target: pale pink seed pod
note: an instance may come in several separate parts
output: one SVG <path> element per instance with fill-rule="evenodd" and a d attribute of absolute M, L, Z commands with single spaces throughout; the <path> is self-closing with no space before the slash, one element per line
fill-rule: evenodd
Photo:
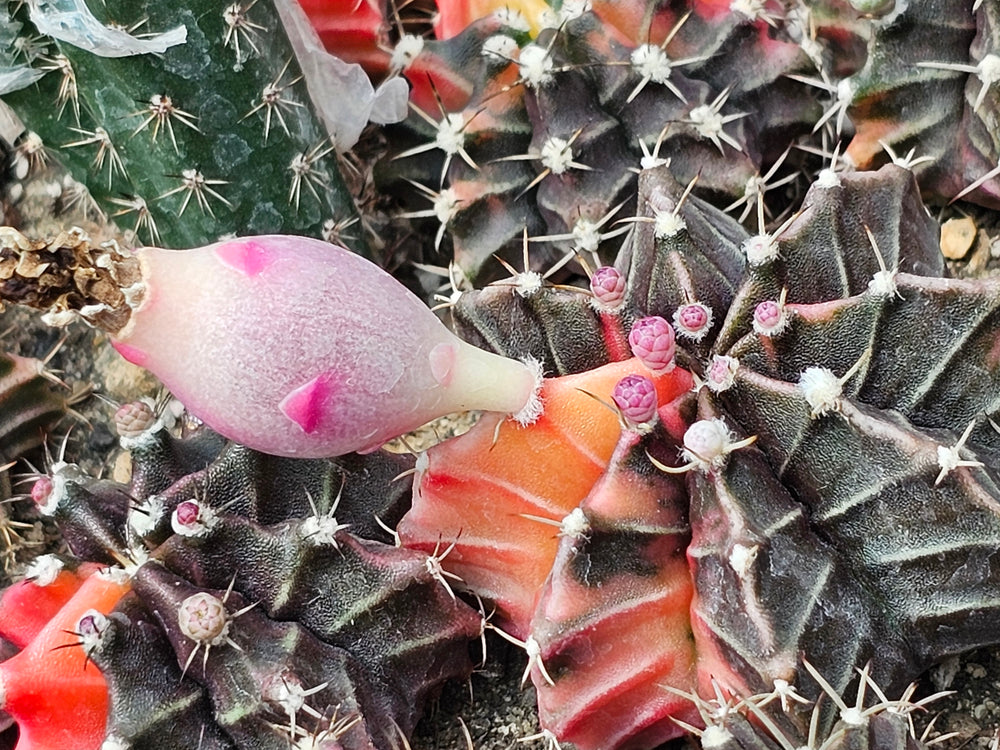
<path fill-rule="evenodd" d="M 701 302 L 695 302 L 680 306 L 675 312 L 673 318 L 676 331 L 678 335 L 696 342 L 702 340 L 712 327 L 713 315 L 711 308 Z"/>
<path fill-rule="evenodd" d="M 188 251 L 143 248 L 137 251 L 146 287 L 127 326 L 117 334 L 116 348 L 129 360 L 154 372 L 191 412 L 228 438 L 271 454 L 318 458 L 372 449 L 441 415 L 461 410 L 491 410 L 514 414 L 525 423 L 539 416 L 537 367 L 488 353 L 460 340 L 415 296 L 383 270 L 351 252 L 316 239 L 275 235 L 235 239 Z"/>
<path fill-rule="evenodd" d="M 651 380 L 645 376 L 633 374 L 624 377 L 616 385 L 612 394 L 612 398 L 624 417 L 629 421 L 635 424 L 643 424 L 649 422 L 656 416 L 658 403 L 655 386 Z"/>
<path fill-rule="evenodd" d="M 784 307 L 779 301 L 767 300 L 760 303 L 755 307 L 753 319 L 753 328 L 759 335 L 772 336 L 780 334 L 786 327 L 788 322 L 788 317 Z"/>
<path fill-rule="evenodd" d="M 636 321 L 633 325 L 629 335 L 629 343 L 633 354 L 639 359 L 652 371 L 657 374 L 665 373 L 673 369 L 674 365 L 675 343 L 675 335 L 672 327 L 664 318 L 657 316 L 650 316 Z"/>
<path fill-rule="evenodd" d="M 600 310 L 611 310 L 619 308 L 624 298 L 626 286 L 626 281 L 623 275 L 615 268 L 611 266 L 602 266 L 595 271 L 590 281 L 590 287 L 594 297 L 595 306 Z"/>

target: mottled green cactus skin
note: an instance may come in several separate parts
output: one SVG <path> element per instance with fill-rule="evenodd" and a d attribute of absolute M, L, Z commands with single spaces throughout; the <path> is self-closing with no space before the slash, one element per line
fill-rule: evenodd
<path fill-rule="evenodd" d="M 101 20 L 129 26 L 148 19 L 135 33 L 167 31 L 181 24 L 187 27 L 187 41 L 158 56 L 149 54 L 115 59 L 100 57 L 63 43 L 50 42 L 33 66 L 50 67 L 56 54 L 66 55 L 72 65 L 79 101 L 79 123 L 73 101 L 58 102 L 64 73 L 54 69 L 36 84 L 4 98 L 95 198 L 99 207 L 126 229 L 137 228 L 138 213 L 111 201 L 144 198 L 157 231 L 147 221 L 138 224 L 136 243 L 178 248 L 200 246 L 227 234 L 283 233 L 322 236 L 324 223 L 347 222 L 355 216 L 354 203 L 343 182 L 325 129 L 317 118 L 302 79 L 291 48 L 271 1 L 241 2 L 253 27 L 233 32 L 226 45 L 225 4 L 203 0 L 183 4 L 114 0 L 92 7 Z M 97 168 L 98 144 L 67 146 L 92 138 L 98 127 L 104 128 L 120 158 L 123 170 L 112 169 L 110 156 Z M 169 96 L 174 106 L 187 114 L 188 127 L 178 116 L 161 122 L 151 118 L 150 101 L 154 95 Z M 313 176 L 301 180 L 296 201 L 290 165 L 297 155 L 328 152 L 312 164 Z M 265 86 L 277 81 L 283 106 L 271 109 L 269 134 L 265 137 L 266 106 L 258 109 Z M 202 191 L 203 201 L 182 186 L 183 171 L 194 169 L 211 181 Z M 23 36 L 33 31 L 23 8 L 17 18 L 24 21 Z M 357 237 L 347 241 L 355 251 L 364 251 L 363 242 Z M 233 42 L 239 38 L 239 60 Z"/>

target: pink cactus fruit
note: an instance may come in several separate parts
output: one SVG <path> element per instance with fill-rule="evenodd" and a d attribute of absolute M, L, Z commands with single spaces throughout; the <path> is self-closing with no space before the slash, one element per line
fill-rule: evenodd
<path fill-rule="evenodd" d="M 19 737 L 16 750 L 97 750 L 104 740 L 108 706 L 108 692 L 104 677 L 96 666 L 88 660 L 77 634 L 81 618 L 93 610 L 103 614 L 109 613 L 130 586 L 109 575 L 95 574 L 88 577 L 20 653 L 0 664 L 0 707 L 18 723 Z M 13 598 L 23 601 L 26 588 Z M 10 603 L 5 595 L 3 605 L 6 610 Z"/>
<path fill-rule="evenodd" d="M 517 413 L 531 421 L 538 375 L 534 367 L 480 350 L 456 338 L 421 301 L 383 270 L 354 254 L 322 241 L 302 237 L 266 236 L 236 239 L 185 252 L 146 248 L 137 251 L 147 288 L 127 327 L 118 334 L 116 347 L 128 359 L 152 371 L 197 416 L 229 438 L 270 454 L 301 457 L 323 457 L 372 449 L 443 414 L 470 409 Z"/>
<path fill-rule="evenodd" d="M 639 359 L 654 373 L 662 373 L 670 371 L 675 365 L 674 361 L 675 349 L 675 337 L 674 330 L 666 320 L 658 315 L 639 319 L 633 324 L 629 336 L 629 341 L 633 354 Z"/>
<path fill-rule="evenodd" d="M 696 657 L 689 616 L 693 585 L 684 552 L 690 537 L 686 516 L 687 493 L 682 477 L 656 471 L 645 456 L 646 440 L 636 432 L 624 432 L 606 471 L 576 512 L 586 519 L 563 533 L 554 567 L 543 591 L 531 627 L 551 684 L 536 665 L 533 674 L 542 726 L 581 750 L 612 750 L 625 747 L 654 747 L 685 733 L 675 718 L 699 727 L 700 719 L 692 702 L 667 688 L 689 693 L 695 685 Z"/>
<path fill-rule="evenodd" d="M 397 527 L 403 545 L 431 552 L 438 546 L 456 544 L 441 564 L 462 579 L 464 585 L 498 606 L 498 619 L 514 636 L 525 638 L 540 590 L 556 557 L 557 529 L 537 519 L 547 519 L 556 525 L 585 498 L 604 471 L 622 432 L 615 414 L 592 397 L 609 402 L 615 385 L 625 376 L 640 373 L 644 368 L 635 359 L 611 364 L 579 374 L 546 380 L 542 390 L 545 412 L 529 429 L 495 415 L 485 416 L 470 432 L 431 448 L 418 463 L 419 475 L 415 482 L 413 506 Z M 659 402 L 666 405 L 688 395 L 693 380 L 688 372 L 678 367 L 668 375 L 654 379 Z"/>

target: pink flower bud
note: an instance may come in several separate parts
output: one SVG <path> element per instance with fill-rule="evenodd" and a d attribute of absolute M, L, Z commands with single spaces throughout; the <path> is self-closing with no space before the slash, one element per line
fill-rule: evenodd
<path fill-rule="evenodd" d="M 191 537 L 203 535 L 210 531 L 217 521 L 217 516 L 211 508 L 202 504 L 195 500 L 187 500 L 178 504 L 171 517 L 171 526 L 174 532 L 182 536 Z"/>
<path fill-rule="evenodd" d="M 647 423 L 654 418 L 657 412 L 657 394 L 653 382 L 645 376 L 632 374 L 624 377 L 616 385 L 611 397 L 626 419 L 635 424 Z"/>
<path fill-rule="evenodd" d="M 489 410 L 513 413 L 526 424 L 539 416 L 539 368 L 485 352 L 458 339 L 423 303 L 383 270 L 353 253 L 319 240 L 284 235 L 236 239 L 184 252 L 149 248 L 138 250 L 145 285 L 128 325 L 117 334 L 116 348 L 128 359 L 154 372 L 191 412 L 227 437 L 264 452 L 286 456 L 319 457 L 370 450 L 441 415 L 461 410 Z"/>
<path fill-rule="evenodd" d="M 47 476 L 40 476 L 33 484 L 30 491 L 31 498 L 38 506 L 44 506 L 47 502 L 53 490 L 53 480 Z"/>
<path fill-rule="evenodd" d="M 602 266 L 595 271 L 590 281 L 591 290 L 594 296 L 595 307 L 601 310 L 610 310 L 619 307 L 624 297 L 626 286 L 626 280 L 618 270 L 611 266 Z"/>
<path fill-rule="evenodd" d="M 755 331 L 759 334 L 766 336 L 772 336 L 780 334 L 787 327 L 788 319 L 784 305 L 779 301 L 768 300 L 760 303 L 755 307 L 753 325 Z"/>
<path fill-rule="evenodd" d="M 139 401 L 123 405 L 116 412 L 114 416 L 115 427 L 120 437 L 135 438 L 141 435 L 156 422 L 156 417 L 151 407 L 144 402 Z"/>
<path fill-rule="evenodd" d="M 629 341 L 633 354 L 638 358 L 652 371 L 656 374 L 668 372 L 674 368 L 675 338 L 673 329 L 664 318 L 657 316 L 651 316 L 637 320 L 633 325 L 629 337 Z"/>
<path fill-rule="evenodd" d="M 215 646 L 224 641 L 228 633 L 230 618 L 223 602 L 218 598 L 206 592 L 201 592 L 188 597 L 178 607 L 178 623 L 182 633 L 197 643 L 207 643 Z"/>
<path fill-rule="evenodd" d="M 713 318 L 712 310 L 708 306 L 698 302 L 694 302 L 679 307 L 675 312 L 673 318 L 678 335 L 699 342 L 711 329 Z"/>

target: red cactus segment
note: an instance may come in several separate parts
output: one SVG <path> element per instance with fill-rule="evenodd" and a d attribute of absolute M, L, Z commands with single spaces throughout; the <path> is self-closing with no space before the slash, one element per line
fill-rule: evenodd
<path fill-rule="evenodd" d="M 0 665 L 0 693 L 3 697 L 3 709 L 16 720 L 20 733 L 17 750 L 97 750 L 104 739 L 108 699 L 105 679 L 96 666 L 88 660 L 74 633 L 82 616 L 91 609 L 107 615 L 130 586 L 103 575 L 91 575 L 28 645 L 23 651 Z"/>
<path fill-rule="evenodd" d="M 42 586 L 34 580 L 24 580 L 7 588 L 0 599 L 0 635 L 20 648 L 26 647 L 55 615 L 74 595 L 89 576 L 101 567 L 95 564 L 85 564 L 73 571 L 63 569 L 57 573 L 51 583 Z"/>
<path fill-rule="evenodd" d="M 635 359 L 544 382 L 542 394 L 545 411 L 536 423 L 526 429 L 496 416 L 485 416 L 470 432 L 427 451 L 427 464 L 415 486 L 413 506 L 397 528 L 404 545 L 431 552 L 442 544 L 457 543 L 442 563 L 447 570 L 460 576 L 469 588 L 496 603 L 508 629 L 521 638 L 526 634 L 538 591 L 542 587 L 556 554 L 557 542 L 555 528 L 524 515 L 545 518 L 557 524 L 582 501 L 604 470 L 619 438 L 620 427 L 615 413 L 593 399 L 590 394 L 610 404 L 612 390 L 622 377 L 645 370 Z M 660 403 L 671 402 L 690 388 L 691 376 L 680 369 L 654 380 Z"/>
<path fill-rule="evenodd" d="M 685 514 L 686 492 L 682 479 L 655 471 L 643 454 L 647 442 L 636 433 L 625 432 L 604 476 L 581 506 L 589 523 L 572 536 L 564 536 L 559 553 L 535 614 L 532 634 L 541 647 L 541 660 L 552 679 L 551 685 L 537 667 L 533 678 L 538 692 L 541 723 L 562 741 L 572 742 L 581 750 L 656 746 L 683 733 L 674 717 L 698 726 L 697 712 L 690 701 L 667 690 L 665 685 L 688 693 L 695 683 L 695 654 L 689 619 L 692 583 L 683 552 L 689 537 Z"/>

